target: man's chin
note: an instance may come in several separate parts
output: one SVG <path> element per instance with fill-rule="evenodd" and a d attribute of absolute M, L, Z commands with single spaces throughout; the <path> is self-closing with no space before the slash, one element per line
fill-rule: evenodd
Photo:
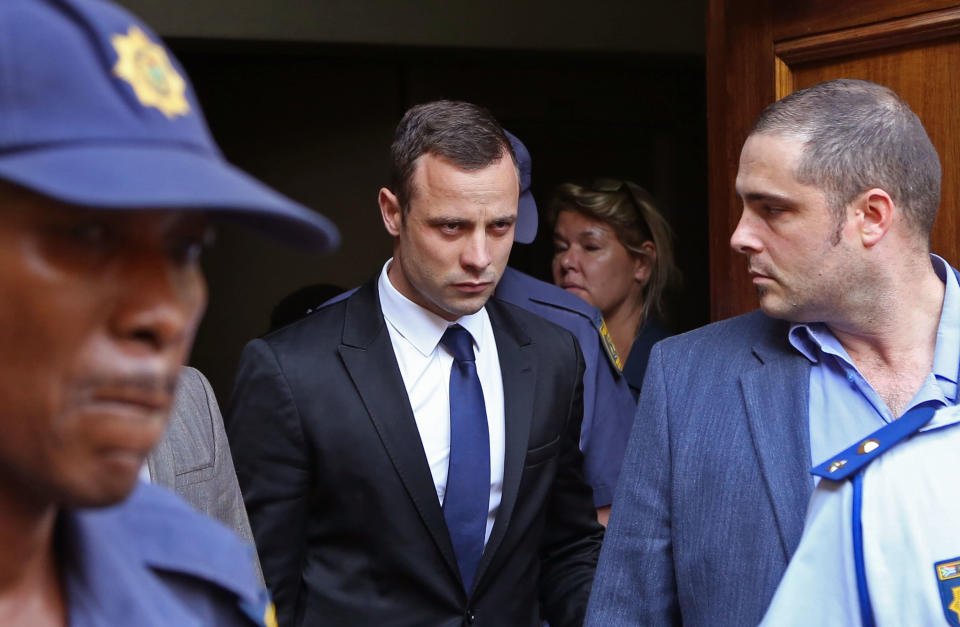
<path fill-rule="evenodd" d="M 780 298 L 775 298 L 769 296 L 760 298 L 760 308 L 768 317 L 787 321 L 793 323 L 802 323 L 818 321 L 818 317 L 810 315 L 810 310 L 789 303 Z"/>
<path fill-rule="evenodd" d="M 493 291 L 492 288 L 487 292 L 475 295 L 469 298 L 462 297 L 451 299 L 444 303 L 442 309 L 449 314 L 448 318 L 452 317 L 454 319 L 474 314 L 484 307 Z"/>
<path fill-rule="evenodd" d="M 71 508 L 95 508 L 111 506 L 120 502 L 127 498 L 133 490 L 137 483 L 138 473 L 117 473 L 105 476 L 97 472 L 97 476 L 88 478 L 84 481 L 72 484 L 64 488 L 61 495 L 61 505 Z"/>
<path fill-rule="evenodd" d="M 782 299 L 777 298 L 771 294 L 768 290 L 762 289 L 758 289 L 759 301 L 759 306 L 762 312 L 771 318 L 780 319 L 787 319 L 788 313 L 788 309 Z"/>

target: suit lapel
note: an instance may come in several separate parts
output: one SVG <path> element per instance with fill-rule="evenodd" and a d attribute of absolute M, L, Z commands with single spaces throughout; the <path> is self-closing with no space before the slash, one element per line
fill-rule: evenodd
<path fill-rule="evenodd" d="M 504 393 L 505 441 L 504 474 L 502 496 L 496 519 L 479 565 L 475 580 L 474 589 L 483 576 L 504 537 L 516 504 L 528 444 L 532 418 L 534 411 L 534 393 L 536 374 L 530 353 L 531 347 L 530 339 L 521 332 L 521 328 L 496 300 L 491 299 L 487 305 L 497 347 Z"/>
<path fill-rule="evenodd" d="M 399 477 L 430 533 L 455 576 L 459 579 L 459 570 L 419 433 L 380 307 L 375 280 L 360 288 L 347 302 L 343 338 L 339 352 L 383 445 L 393 464 Z"/>
<path fill-rule="evenodd" d="M 800 541 L 806 509 L 813 489 L 813 481 L 810 475 L 809 408 L 809 362 L 800 354 L 785 354 L 782 347 L 759 345 L 753 351 L 762 364 L 742 374 L 740 380 L 752 440 L 780 533 L 781 545 L 787 560 Z"/>
<path fill-rule="evenodd" d="M 176 428 L 174 422 L 179 419 L 173 411 L 165 434 L 161 441 L 151 452 L 147 458 L 147 465 L 151 483 L 166 487 L 171 490 L 175 489 L 176 472 L 174 467 L 175 463 L 172 447 L 170 441 L 170 431 Z"/>

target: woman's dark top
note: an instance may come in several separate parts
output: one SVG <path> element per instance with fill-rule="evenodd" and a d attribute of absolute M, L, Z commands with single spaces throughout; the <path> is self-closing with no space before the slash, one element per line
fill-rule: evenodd
<path fill-rule="evenodd" d="M 651 350 L 655 343 L 672 335 L 656 319 L 650 318 L 642 325 L 640 331 L 634 341 L 627 360 L 623 368 L 623 373 L 636 401 L 638 399 Z"/>

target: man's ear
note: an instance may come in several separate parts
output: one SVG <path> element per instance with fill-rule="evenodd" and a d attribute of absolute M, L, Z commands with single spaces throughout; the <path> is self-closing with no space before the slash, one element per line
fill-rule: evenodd
<path fill-rule="evenodd" d="M 891 228 L 896 212 L 900 210 L 895 204 L 889 194 L 880 188 L 872 188 L 859 195 L 854 202 L 854 216 L 857 221 L 858 231 L 863 245 L 869 248 L 878 243 Z"/>
<path fill-rule="evenodd" d="M 391 236 L 398 237 L 401 231 L 403 221 L 402 208 L 397 197 L 388 189 L 384 187 L 380 189 L 378 196 L 378 202 L 385 228 Z"/>

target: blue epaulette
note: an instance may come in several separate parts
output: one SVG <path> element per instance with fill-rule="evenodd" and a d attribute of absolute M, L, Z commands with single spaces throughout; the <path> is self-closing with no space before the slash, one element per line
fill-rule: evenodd
<path fill-rule="evenodd" d="M 875 459 L 914 433 L 929 422 L 938 408 L 930 406 L 922 406 L 912 409 L 899 418 L 879 429 L 855 444 L 812 469 L 811 473 L 832 481 L 842 481 L 855 474 Z"/>

